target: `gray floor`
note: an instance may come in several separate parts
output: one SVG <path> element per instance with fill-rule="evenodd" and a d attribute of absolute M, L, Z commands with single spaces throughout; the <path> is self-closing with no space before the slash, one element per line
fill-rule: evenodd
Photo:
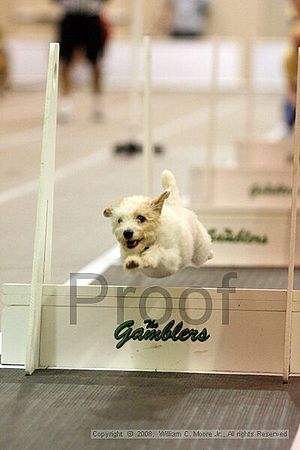
<path fill-rule="evenodd" d="M 69 450 L 102 448 L 107 449 L 202 449 L 282 450 L 289 449 L 300 419 L 300 379 L 292 378 L 289 385 L 283 384 L 280 378 L 272 377 L 237 376 L 132 372 L 59 371 L 60 370 L 38 371 L 31 377 L 26 377 L 22 370 L 4 369 L 0 371 L 0 450 L 52 449 Z M 90 429 L 278 429 L 289 429 L 290 440 L 151 440 L 91 441 L 90 436 Z"/>
<path fill-rule="evenodd" d="M 236 268 L 232 267 L 224 268 L 201 267 L 200 269 L 193 268 L 189 268 L 169 277 L 161 279 L 151 279 L 139 274 L 133 276 L 129 276 L 125 274 L 120 266 L 111 266 L 107 271 L 102 274 L 106 279 L 109 285 L 119 285 L 123 286 L 130 285 L 137 286 L 141 285 L 145 286 L 154 285 L 173 287 L 193 286 L 211 288 L 221 287 L 223 277 L 226 273 L 233 272 L 237 276 L 236 280 L 232 278 L 231 285 L 238 288 L 261 289 L 287 289 L 287 269 L 283 268 Z M 295 272 L 294 289 L 300 289 L 300 269 L 297 269 Z"/>

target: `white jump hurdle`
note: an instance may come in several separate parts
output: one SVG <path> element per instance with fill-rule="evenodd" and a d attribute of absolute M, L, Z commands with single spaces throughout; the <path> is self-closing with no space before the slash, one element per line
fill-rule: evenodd
<path fill-rule="evenodd" d="M 245 85 L 246 91 L 246 141 L 237 143 L 237 166 L 233 168 L 222 168 L 213 166 L 214 158 L 216 126 L 209 128 L 207 151 L 210 155 L 206 157 L 206 166 L 192 166 L 189 179 L 190 183 L 189 193 L 190 205 L 198 214 L 201 220 L 211 232 L 214 240 L 215 252 L 215 258 L 208 264 L 218 266 L 288 266 L 290 223 L 290 203 L 292 188 L 293 138 L 286 139 L 284 143 L 273 144 L 266 142 L 255 142 L 254 137 L 255 112 L 254 85 L 252 74 L 253 58 L 253 41 L 245 41 L 244 52 L 247 71 Z M 216 116 L 215 110 L 218 96 L 218 87 L 215 80 L 220 78 L 218 73 L 213 76 L 211 81 L 212 85 L 213 106 L 212 117 Z M 297 243 L 295 259 L 296 265 L 300 266 L 300 244 Z M 215 45 L 215 53 L 218 54 L 218 47 Z"/>
<path fill-rule="evenodd" d="M 279 142 L 275 143 L 263 141 L 264 140 L 238 142 L 236 148 L 236 153 L 238 165 L 242 167 L 248 167 L 257 168 L 263 167 L 269 169 L 288 169 L 292 166 L 293 160 L 293 135 Z"/>
<path fill-rule="evenodd" d="M 2 299 L 4 306 L 2 320 L 3 343 L 2 364 L 26 364 L 26 373 L 32 373 L 36 368 L 49 367 L 131 370 L 246 373 L 283 375 L 285 381 L 292 374 L 300 375 L 300 293 L 292 288 L 295 251 L 297 182 L 299 175 L 299 138 L 295 148 L 292 217 L 292 230 L 290 242 L 289 285 L 287 290 L 252 290 L 238 289 L 233 293 L 228 282 L 222 289 L 157 288 L 106 286 L 103 279 L 101 286 L 67 286 L 48 284 L 44 274 L 47 267 L 49 273 L 50 259 L 42 259 L 42 274 L 38 279 L 38 295 L 33 295 L 35 285 L 9 284 L 3 286 Z M 44 133 L 53 144 L 44 146 L 51 155 L 42 160 L 41 173 L 49 173 L 50 184 L 45 183 L 45 177 L 40 177 L 40 192 L 52 192 L 53 182 L 54 136 Z M 51 244 L 49 223 L 45 218 L 36 232 L 36 249 L 42 247 L 41 255 L 49 255 Z M 44 205 L 51 203 L 51 195 L 40 195 L 38 218 L 44 210 Z M 48 86 L 53 86 L 53 52 L 50 52 Z M 46 125 L 49 117 L 46 100 L 45 130 L 50 130 L 56 121 Z M 56 89 L 48 90 L 53 100 L 56 95 Z M 51 104 L 55 107 L 55 99 Z"/>
<path fill-rule="evenodd" d="M 195 208 L 194 209 L 200 219 L 210 232 L 213 239 L 214 258 L 206 264 L 217 267 L 287 267 L 288 263 L 290 230 L 290 208 L 269 208 L 269 210 L 262 208 L 231 208 L 227 207 L 211 208 Z M 298 268 L 300 265 L 300 243 L 297 239 L 296 248 L 295 263 Z M 300 215 L 298 212 L 298 220 L 300 220 Z"/>
<path fill-rule="evenodd" d="M 253 171 L 257 167 L 267 167 L 268 170 L 281 167 L 283 170 L 291 166 L 293 159 L 293 135 L 289 136 L 278 142 L 271 142 L 266 139 L 255 139 L 255 121 L 256 117 L 254 80 L 253 79 L 254 66 L 253 62 L 254 58 L 254 51 L 256 40 L 252 38 L 246 41 L 245 49 L 246 73 L 246 126 L 245 141 L 237 142 L 236 149 L 237 163 L 243 167 L 252 167 Z"/>
<path fill-rule="evenodd" d="M 212 168 L 213 185 L 210 189 L 210 206 L 218 208 L 262 208 L 266 209 L 277 208 L 281 208 L 285 209 L 289 207 L 292 189 L 292 166 L 286 170 L 278 169 L 274 169 L 270 172 L 263 167 L 249 168 L 238 167 L 238 168 Z M 190 172 L 190 197 L 193 206 L 206 205 L 207 192 L 206 179 L 206 168 L 194 166 Z"/>
<path fill-rule="evenodd" d="M 185 293 L 185 288 L 168 288 L 165 292 L 159 289 L 148 296 L 148 292 L 142 286 L 124 296 L 125 288 L 115 287 L 108 287 L 105 297 L 97 303 L 92 303 L 100 293 L 100 286 L 78 286 L 77 291 L 78 302 L 76 308 L 77 324 L 70 324 L 70 286 L 45 285 L 43 290 L 42 323 L 39 362 L 40 367 L 74 368 L 195 372 L 226 372 L 271 374 L 282 375 L 286 310 L 286 291 L 260 290 L 238 290 L 230 296 L 229 301 L 214 289 L 203 291 L 196 289 Z M 3 290 L 4 308 L 3 351 L 2 364 L 24 364 L 24 360 L 30 289 L 28 285 L 6 285 Z M 192 341 L 187 332 L 179 338 L 180 330 L 168 339 L 152 341 L 130 336 L 123 345 L 120 336 L 130 328 L 130 324 L 125 321 L 133 321 L 132 331 L 148 326 L 143 322 L 148 318 L 159 324 L 158 328 L 150 327 L 150 331 L 161 330 L 174 319 L 173 331 L 177 323 L 183 322 L 182 329 L 196 330 L 200 333 L 206 328 L 209 339 Z M 293 292 L 293 307 L 291 373 L 300 375 L 300 358 L 298 349 L 300 341 L 300 292 Z M 205 316 L 209 319 L 201 325 L 197 319 Z M 119 324 L 124 324 L 122 331 L 116 332 Z M 180 299 L 188 295 L 185 305 Z"/>

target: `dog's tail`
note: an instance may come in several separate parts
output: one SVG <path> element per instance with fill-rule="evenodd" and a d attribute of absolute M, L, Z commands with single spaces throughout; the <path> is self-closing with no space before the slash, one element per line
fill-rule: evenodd
<path fill-rule="evenodd" d="M 171 193 L 171 195 L 168 200 L 169 203 L 177 204 L 181 204 L 181 200 L 179 192 L 174 174 L 170 171 L 168 170 L 164 170 L 161 175 L 162 185 L 165 190 L 169 190 Z"/>

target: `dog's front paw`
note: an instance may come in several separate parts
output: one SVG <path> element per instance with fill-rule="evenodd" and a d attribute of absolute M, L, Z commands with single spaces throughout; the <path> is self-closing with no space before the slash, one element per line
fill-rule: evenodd
<path fill-rule="evenodd" d="M 158 264 L 157 258 L 154 257 L 150 255 L 146 255 L 148 256 L 144 258 L 144 267 L 147 268 L 157 268 Z"/>
<path fill-rule="evenodd" d="M 126 269 L 130 270 L 131 269 L 137 269 L 139 267 L 139 263 L 137 261 L 131 260 L 127 262 L 126 265 Z"/>
<path fill-rule="evenodd" d="M 126 270 L 131 270 L 138 269 L 141 265 L 141 263 L 140 258 L 136 257 L 129 257 L 131 258 L 127 258 L 124 264 L 125 271 Z"/>

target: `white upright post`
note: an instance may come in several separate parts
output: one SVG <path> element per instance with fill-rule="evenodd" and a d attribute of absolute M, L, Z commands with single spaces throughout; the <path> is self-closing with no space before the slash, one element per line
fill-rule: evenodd
<path fill-rule="evenodd" d="M 144 100 L 143 104 L 144 108 L 144 118 L 143 133 L 144 137 L 143 141 L 144 163 L 145 196 L 151 196 L 153 193 L 153 156 L 152 133 L 152 125 L 151 102 L 151 67 L 152 63 L 151 52 L 151 44 L 149 36 L 145 36 L 144 39 Z"/>
<path fill-rule="evenodd" d="M 51 274 L 52 234 L 54 181 L 55 165 L 56 126 L 57 106 L 58 82 L 59 56 L 59 43 L 51 43 L 50 46 L 45 104 L 44 121 L 39 184 L 34 249 L 32 275 L 31 289 L 29 309 L 29 321 L 26 348 L 26 353 L 25 370 L 27 374 L 32 374 L 39 366 L 40 333 L 41 321 L 41 306 L 43 284 L 49 282 Z"/>
<path fill-rule="evenodd" d="M 140 121 L 139 121 L 141 105 L 140 96 L 140 55 L 141 43 L 143 32 L 143 14 L 144 0 L 131 0 L 132 9 L 131 14 L 131 49 L 132 53 L 130 86 L 129 97 L 129 121 L 130 137 L 134 142 L 140 129 Z"/>
<path fill-rule="evenodd" d="M 254 68 L 253 60 L 254 46 L 255 42 L 254 39 L 249 37 L 245 40 L 244 49 L 244 62 L 245 72 L 244 72 L 246 83 L 245 81 L 246 93 L 246 117 L 245 126 L 246 136 L 248 143 L 252 142 L 254 138 L 255 120 L 255 105 L 254 82 L 253 72 Z"/>
<path fill-rule="evenodd" d="M 293 291 L 294 287 L 295 252 L 296 248 L 297 216 L 297 204 L 299 177 L 300 135 L 300 49 L 298 49 L 298 60 L 297 83 L 296 115 L 295 126 L 294 151 L 292 189 L 291 212 L 290 241 L 289 252 L 288 280 L 287 297 L 286 314 L 285 337 L 284 359 L 283 376 L 283 381 L 288 382 L 290 370 L 291 344 L 292 316 Z"/>
<path fill-rule="evenodd" d="M 209 117 L 207 141 L 207 145 L 205 162 L 206 168 L 206 206 L 211 206 L 214 201 L 214 169 L 215 147 L 216 143 L 217 121 L 217 104 L 218 88 L 219 66 L 219 40 L 217 36 L 213 36 L 212 41 L 212 52 L 211 73 L 210 88 L 209 111 Z"/>

